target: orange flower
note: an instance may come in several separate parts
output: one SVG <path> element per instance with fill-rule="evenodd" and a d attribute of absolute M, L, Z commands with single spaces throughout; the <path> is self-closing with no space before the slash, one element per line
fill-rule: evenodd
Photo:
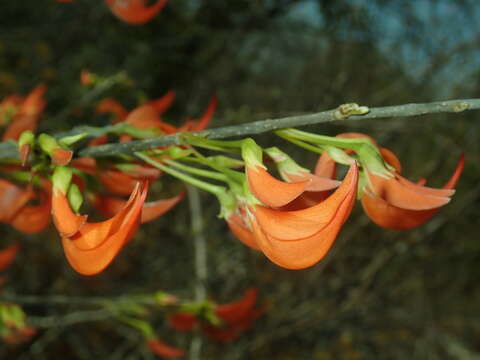
<path fill-rule="evenodd" d="M 451 178 L 442 189 L 436 189 L 423 186 L 424 180 L 416 184 L 400 176 L 400 164 L 396 165 L 390 160 L 385 157 L 386 161 L 397 168 L 394 179 L 386 179 L 380 178 L 372 174 L 368 174 L 372 183 L 366 187 L 365 191 L 362 197 L 362 205 L 366 213 L 374 223 L 382 227 L 401 230 L 413 228 L 421 225 L 427 221 L 438 212 L 439 208 L 449 202 L 449 196 L 453 195 L 453 189 L 456 185 L 464 167 L 464 156 L 462 155 Z"/>
<path fill-rule="evenodd" d="M 442 189 L 438 189 L 424 186 L 427 180 L 423 179 L 415 184 L 400 175 L 402 167 L 400 161 L 392 151 L 382 147 L 378 147 L 380 153 L 386 163 L 393 167 L 392 176 L 388 178 L 378 175 L 366 169 L 365 174 L 367 182 L 363 189 L 362 200 L 362 205 L 367 215 L 378 225 L 386 228 L 397 229 L 408 229 L 416 227 L 427 221 L 438 212 L 439 208 L 449 202 L 451 197 L 454 193 L 453 189 L 458 181 L 464 166 L 464 158 L 462 154 L 452 177 Z M 337 136 L 345 138 L 367 138 L 377 147 L 376 141 L 367 135 L 359 133 L 345 133 Z M 319 167 L 324 168 L 334 161 L 327 154 L 323 154 L 319 161 Z"/>
<path fill-rule="evenodd" d="M 21 188 L 14 184 L 4 179 L 0 179 L 0 221 L 9 224 L 21 232 L 32 234 L 37 233 L 43 230 L 48 226 L 50 219 L 50 212 L 49 185 L 45 184 L 42 190 L 37 193 L 29 186 L 25 188 Z M 37 196 L 40 200 L 39 205 L 27 205 L 30 200 L 35 199 Z"/>
<path fill-rule="evenodd" d="M 247 180 L 249 190 L 257 199 L 267 206 L 274 207 L 280 207 L 289 203 L 302 194 L 313 180 L 309 179 L 298 182 L 286 182 L 276 179 L 268 173 L 266 168 L 263 164 L 263 150 L 251 139 L 244 139 L 242 146 L 242 156 L 245 163 L 245 169 Z"/>
<path fill-rule="evenodd" d="M 93 275 L 102 271 L 108 266 L 123 247 L 129 242 L 136 232 L 141 219 L 141 212 L 148 190 L 148 182 L 138 183 L 124 207 L 114 216 L 106 221 L 95 223 L 86 222 L 86 216 L 76 215 L 71 209 L 67 198 L 64 184 L 54 179 L 54 185 L 52 201 L 52 213 L 55 224 L 62 237 L 62 242 L 65 254 L 71 266 L 79 273 L 85 275 Z"/>
<path fill-rule="evenodd" d="M 38 120 L 46 104 L 43 96 L 46 90 L 46 85 L 40 84 L 31 91 L 29 95 L 22 99 L 17 97 L 16 105 L 18 108 L 13 117 L 12 121 L 3 134 L 3 141 L 11 139 L 17 140 L 22 133 L 27 130 L 35 131 Z M 19 102 L 18 99 L 21 99 Z"/>
<path fill-rule="evenodd" d="M 163 199 L 151 202 L 145 202 L 142 209 L 141 222 L 143 224 L 151 221 L 163 215 L 175 206 L 180 201 L 184 198 L 186 192 L 183 192 L 178 195 L 167 199 Z M 106 217 L 114 216 L 117 213 L 125 206 L 126 200 L 115 197 L 104 195 L 97 195 L 95 199 L 95 207 L 100 213 Z"/>
<path fill-rule="evenodd" d="M 128 114 L 128 112 L 119 102 L 112 98 L 105 98 L 95 107 L 95 112 L 100 114 L 104 113 L 108 113 L 112 114 L 112 122 L 115 123 L 124 121 Z"/>
<path fill-rule="evenodd" d="M 270 175 L 265 168 L 260 165 L 252 166 L 246 165 L 246 172 L 249 188 L 253 195 L 265 205 L 273 207 L 280 207 L 289 203 L 302 194 L 311 183 L 311 179 L 295 182 L 285 182 L 277 179 Z"/>
<path fill-rule="evenodd" d="M 42 190 L 34 194 L 38 199 L 38 205 L 24 205 L 13 217 L 10 222 L 10 225 L 19 231 L 29 234 L 35 234 L 44 230 L 50 224 L 51 200 L 51 187 L 49 183 L 45 183 L 42 188 Z"/>
<path fill-rule="evenodd" d="M 0 250 L 0 271 L 3 271 L 10 266 L 11 263 L 13 262 L 20 247 L 19 243 L 15 242 L 6 248 L 2 250 Z"/>
<path fill-rule="evenodd" d="M 150 21 L 153 17 L 159 13 L 166 4 L 168 0 L 157 0 L 155 4 L 147 6 L 145 0 L 105 0 L 106 4 L 108 5 L 115 16 L 126 23 L 134 25 L 140 25 Z"/>
<path fill-rule="evenodd" d="M 178 130 L 179 132 L 188 131 L 201 131 L 207 128 L 209 124 L 213 117 L 213 115 L 216 109 L 218 104 L 218 100 L 215 94 L 211 99 L 209 104 L 203 115 L 201 116 L 199 120 L 195 120 L 191 119 L 187 120 Z"/>
<path fill-rule="evenodd" d="M 131 173 L 127 174 L 126 172 L 115 170 L 110 170 L 102 171 L 99 175 L 99 179 L 103 186 L 110 192 L 117 195 L 130 195 L 138 181 L 144 179 L 157 179 L 162 173 L 156 169 L 150 168 L 144 168 L 146 172 Z M 137 167 L 142 168 L 141 165 Z"/>
<path fill-rule="evenodd" d="M 246 291 L 244 295 L 240 300 L 230 303 L 216 306 L 214 311 L 216 316 L 223 322 L 217 326 L 206 324 L 202 324 L 202 331 L 210 338 L 219 342 L 226 343 L 236 339 L 245 331 L 252 327 L 255 320 L 265 312 L 264 306 L 259 308 L 255 307 L 258 294 L 258 289 L 252 288 Z M 171 327 L 179 331 L 191 331 L 199 321 L 196 315 L 188 313 L 177 313 L 170 316 L 168 320 Z"/>
<path fill-rule="evenodd" d="M 176 358 L 184 356 L 185 354 L 184 350 L 174 347 L 168 345 L 156 337 L 147 339 L 147 344 L 150 350 L 156 355 L 162 358 Z"/>
<path fill-rule="evenodd" d="M 253 208 L 248 214 L 252 230 L 257 244 L 261 251 L 273 262 L 280 266 L 290 269 L 301 269 L 312 266 L 323 258 L 327 254 L 343 225 L 349 216 L 354 204 L 358 180 L 358 166 L 354 163 L 350 168 L 344 180 L 338 189 L 324 201 L 305 209 L 286 211 L 279 209 L 273 209 L 258 205 Z"/>

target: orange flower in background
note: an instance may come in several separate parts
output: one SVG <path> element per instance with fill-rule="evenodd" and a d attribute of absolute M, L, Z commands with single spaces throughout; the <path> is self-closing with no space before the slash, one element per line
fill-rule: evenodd
<path fill-rule="evenodd" d="M 217 305 L 214 310 L 215 314 L 222 322 L 219 326 L 207 324 L 202 324 L 201 329 L 209 338 L 219 342 L 226 343 L 235 340 L 244 332 L 252 327 L 255 320 L 265 312 L 265 307 L 256 307 L 256 303 L 258 295 L 258 289 L 252 288 L 247 290 L 242 298 L 237 301 L 221 305 Z M 200 322 L 196 315 L 189 313 L 176 313 L 167 318 L 171 327 L 179 331 L 189 331 L 193 330 L 194 326 Z"/>
<path fill-rule="evenodd" d="M 378 179 L 374 176 L 369 175 L 372 180 L 372 186 L 368 184 L 362 197 L 362 205 L 366 213 L 374 223 L 382 227 L 399 230 L 404 229 L 410 229 L 421 225 L 427 221 L 438 212 L 439 208 L 449 202 L 451 196 L 462 172 L 464 167 L 464 155 L 462 155 L 450 180 L 446 183 L 442 189 L 436 189 L 423 186 L 426 180 L 421 180 L 419 184 L 412 183 L 399 175 L 399 164 L 397 166 L 386 158 L 387 162 L 398 169 L 394 178 L 386 180 L 382 179 Z"/>
<path fill-rule="evenodd" d="M 146 0 L 104 0 L 109 7 L 114 15 L 121 20 L 129 24 L 136 25 L 144 24 L 149 21 L 161 11 L 168 1 L 169 0 L 157 0 L 152 6 L 147 6 Z"/>
<path fill-rule="evenodd" d="M 33 199 L 38 201 L 38 204 L 34 205 L 24 205 L 13 217 L 10 222 L 10 225 L 19 231 L 29 234 L 35 234 L 44 230 L 50 224 L 51 200 L 51 186 L 49 183 L 45 183 L 39 191 L 35 192 Z"/>
<path fill-rule="evenodd" d="M 112 122 L 115 123 L 119 122 L 124 121 L 128 114 L 128 111 L 119 102 L 112 98 L 106 98 L 101 100 L 95 108 L 95 112 L 99 114 L 108 113 L 112 114 Z"/>
<path fill-rule="evenodd" d="M 179 348 L 173 347 L 168 345 L 158 338 L 150 338 L 145 341 L 147 341 L 147 345 L 152 353 L 162 358 L 170 359 L 171 358 L 176 358 L 184 356 L 185 354 L 184 350 Z"/>
<path fill-rule="evenodd" d="M 163 215 L 171 209 L 186 196 L 184 191 L 178 195 L 170 198 L 149 202 L 145 202 L 142 209 L 141 222 L 143 224 L 151 221 Z M 106 217 L 114 216 L 117 213 L 124 207 L 127 201 L 123 199 L 105 195 L 97 195 L 95 198 L 95 207 L 100 213 Z"/>
<path fill-rule="evenodd" d="M 46 104 L 46 103 L 43 97 L 46 90 L 46 85 L 40 84 L 33 89 L 25 98 L 15 97 L 10 99 L 15 99 L 14 101 L 10 100 L 10 106 L 15 106 L 15 110 L 11 122 L 6 129 L 2 139 L 3 141 L 11 139 L 16 141 L 22 133 L 27 130 L 35 131 L 37 126 L 38 120 Z"/>
<path fill-rule="evenodd" d="M 349 216 L 354 205 L 357 190 L 358 178 L 358 166 L 354 163 L 350 168 L 344 180 L 338 189 L 324 201 L 308 208 L 290 211 L 268 208 L 257 204 L 248 214 L 252 230 L 257 244 L 261 251 L 273 262 L 280 266 L 290 269 L 301 269 L 309 267 L 317 263 L 328 253 L 343 225 Z"/>
<path fill-rule="evenodd" d="M 162 173 L 157 169 L 132 164 L 132 170 L 130 171 L 111 170 L 100 171 L 99 175 L 99 179 L 103 186 L 110 192 L 116 195 L 130 195 L 136 184 L 139 180 L 154 180 L 159 178 Z"/>
<path fill-rule="evenodd" d="M 19 231 L 30 234 L 41 232 L 47 227 L 50 221 L 50 210 L 51 206 L 49 194 L 50 185 L 46 182 L 40 191 L 33 191 L 32 185 L 22 188 L 4 179 L 0 179 L 0 221 L 9 224 Z M 29 200 L 37 200 L 40 202 L 36 205 L 28 205 Z"/>
<path fill-rule="evenodd" d="M 207 128 L 211 121 L 213 117 L 215 111 L 218 105 L 218 99 L 215 94 L 211 99 L 207 108 L 202 116 L 198 120 L 190 119 L 185 122 L 177 131 L 201 131 Z"/>
<path fill-rule="evenodd" d="M 19 243 L 18 242 L 14 242 L 6 248 L 0 250 L 0 271 L 3 271 L 9 267 L 10 265 L 14 260 L 17 254 L 20 247 Z"/>

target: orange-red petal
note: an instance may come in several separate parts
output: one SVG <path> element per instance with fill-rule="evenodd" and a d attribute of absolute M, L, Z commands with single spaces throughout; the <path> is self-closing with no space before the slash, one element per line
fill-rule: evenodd
<path fill-rule="evenodd" d="M 170 346 L 166 344 L 162 341 L 157 338 L 152 339 L 148 339 L 147 344 L 149 348 L 154 354 L 159 356 L 163 358 L 176 358 L 184 356 L 185 354 L 184 350 L 174 347 Z"/>
<path fill-rule="evenodd" d="M 317 233 L 328 225 L 336 215 L 339 208 L 348 196 L 356 192 L 358 177 L 358 166 L 354 163 L 350 168 L 344 180 L 338 189 L 324 201 L 317 204 L 311 207 L 299 210 L 287 211 L 273 209 L 262 206 L 255 206 L 255 215 L 259 225 L 265 233 L 275 238 L 285 240 L 294 240 L 311 236 Z"/>
<path fill-rule="evenodd" d="M 144 183 L 140 192 L 135 198 L 128 212 L 123 218 L 120 225 L 116 231 L 107 236 L 103 241 L 99 241 L 100 244 L 89 250 L 83 250 L 78 248 L 74 241 L 79 239 L 74 237 L 70 238 L 62 237 L 62 242 L 65 254 L 68 261 L 74 270 L 83 275 L 94 275 L 104 270 L 114 259 L 120 251 L 132 238 L 137 231 L 141 215 L 141 210 L 147 194 L 148 185 Z"/>
<path fill-rule="evenodd" d="M 166 4 L 168 0 L 159 0 L 154 4 L 150 6 L 146 6 L 145 0 L 105 0 L 114 15 L 123 21 L 129 24 L 136 25 L 140 25 L 145 23 L 151 20 L 155 15 L 159 13 Z"/>
<path fill-rule="evenodd" d="M 87 216 L 81 216 L 74 213 L 71 208 L 68 199 L 66 195 L 59 190 L 54 190 L 52 197 L 52 216 L 54 224 L 58 231 L 62 237 L 68 237 L 72 236 L 78 232 L 81 227 L 85 224 L 87 220 Z"/>
<path fill-rule="evenodd" d="M 245 245 L 255 250 L 259 250 L 252 232 L 244 223 L 241 216 L 237 214 L 232 214 L 227 220 L 227 224 L 234 235 L 238 239 Z"/>
<path fill-rule="evenodd" d="M 365 193 L 362 199 L 362 205 L 366 213 L 374 223 L 382 227 L 399 230 L 406 229 L 410 229 L 421 225 L 427 221 L 438 212 L 439 208 L 428 210 L 408 210 L 393 206 L 381 198 L 371 194 Z M 455 187 L 464 168 L 464 156 L 463 153 L 452 176 L 443 188 L 446 189 L 451 189 Z"/>
<path fill-rule="evenodd" d="M 46 192 L 42 192 L 40 195 L 40 204 L 36 205 L 26 205 L 21 208 L 13 218 L 10 223 L 15 229 L 28 234 L 34 234 L 42 231 L 50 224 L 51 200 L 50 194 Z"/>
<path fill-rule="evenodd" d="M 2 250 L 0 250 L 0 271 L 2 271 L 6 269 L 13 262 L 20 247 L 19 243 L 15 242 L 10 245 L 6 248 Z"/>
<path fill-rule="evenodd" d="M 250 190 L 256 198 L 266 205 L 273 207 L 280 207 L 287 204 L 299 196 L 305 191 L 306 187 L 310 184 L 311 180 L 290 183 L 278 180 L 269 174 L 266 170 L 259 166 L 246 168 L 247 177 Z"/>

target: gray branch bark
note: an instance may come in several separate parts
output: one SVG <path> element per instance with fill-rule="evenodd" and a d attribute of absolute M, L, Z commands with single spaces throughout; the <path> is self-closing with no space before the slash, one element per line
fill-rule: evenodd
<path fill-rule="evenodd" d="M 262 120 L 244 124 L 217 128 L 191 133 L 213 139 L 218 139 L 234 137 L 241 137 L 259 134 L 285 128 L 294 127 L 338 121 L 350 120 L 379 119 L 399 117 L 412 117 L 430 114 L 447 113 L 455 113 L 470 110 L 480 110 L 480 99 L 460 99 L 427 103 L 416 103 L 382 107 L 370 108 L 369 114 L 338 117 L 338 109 L 330 110 L 312 114 L 292 116 L 282 118 Z M 132 154 L 137 151 L 141 151 L 163 146 L 181 144 L 181 133 L 143 140 L 139 140 L 122 143 L 109 144 L 81 149 L 78 153 L 79 156 L 102 157 L 113 156 L 121 154 Z M 18 152 L 14 142 L 0 143 L 0 158 L 18 158 Z M 78 134 L 86 127 L 73 128 L 70 132 L 61 135 Z"/>

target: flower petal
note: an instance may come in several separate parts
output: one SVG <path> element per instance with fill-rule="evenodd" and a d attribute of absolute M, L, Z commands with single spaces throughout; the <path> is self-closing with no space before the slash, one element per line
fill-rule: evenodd
<path fill-rule="evenodd" d="M 71 238 L 62 237 L 62 242 L 65 254 L 68 261 L 75 271 L 83 275 L 94 275 L 104 270 L 113 260 L 122 248 L 129 242 L 136 232 L 140 222 L 141 210 L 147 194 L 147 185 L 144 184 L 142 190 L 133 203 L 118 229 L 97 246 L 90 250 L 81 250 L 75 244 L 75 236 Z"/>
<path fill-rule="evenodd" d="M 338 189 L 324 201 L 317 204 L 311 207 L 299 210 L 285 211 L 259 206 L 255 206 L 255 215 L 259 225 L 265 233 L 275 238 L 285 240 L 294 240 L 314 235 L 327 226 L 335 216 L 340 206 L 349 195 L 356 192 L 358 177 L 358 167 L 355 163 L 350 168 L 344 180 Z"/>
<path fill-rule="evenodd" d="M 362 199 L 362 205 L 366 213 L 374 223 L 382 227 L 399 230 L 406 229 L 410 229 L 421 225 L 427 221 L 438 212 L 439 208 L 427 210 L 409 210 L 396 207 L 388 203 L 383 199 L 372 194 L 365 193 Z M 464 156 L 463 153 L 452 176 L 444 186 L 443 189 L 451 189 L 455 187 L 464 168 Z"/>
<path fill-rule="evenodd" d="M 330 223 L 317 233 L 311 236 L 293 241 L 285 241 L 266 235 L 254 217 L 252 219 L 252 226 L 258 246 L 270 260 L 278 265 L 288 269 L 303 269 L 312 266 L 324 258 L 333 244 L 342 226 L 349 216 L 355 201 L 356 191 L 351 191 L 344 199 Z M 359 173 L 355 172 L 357 178 Z M 358 178 L 354 181 L 357 182 Z"/>
<path fill-rule="evenodd" d="M 308 185 L 310 184 L 311 180 L 289 183 L 278 180 L 269 174 L 266 170 L 259 166 L 246 168 L 247 176 L 249 187 L 254 196 L 263 203 L 268 206 L 275 207 L 279 207 L 287 204 L 303 193 Z"/>

